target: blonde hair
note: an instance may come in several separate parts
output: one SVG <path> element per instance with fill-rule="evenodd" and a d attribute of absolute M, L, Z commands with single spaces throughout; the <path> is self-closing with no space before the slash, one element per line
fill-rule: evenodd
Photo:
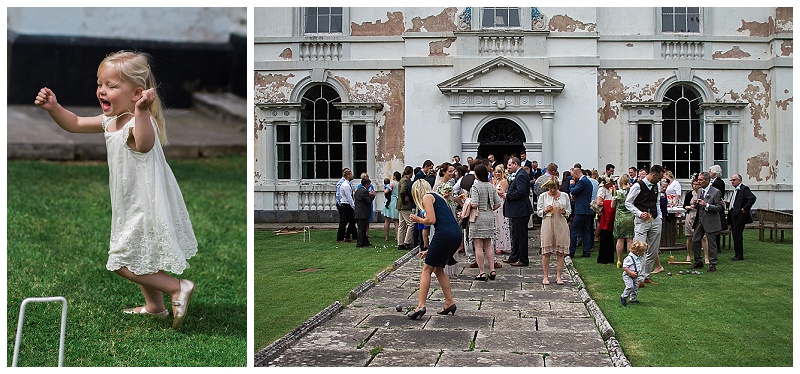
<path fill-rule="evenodd" d="M 430 184 L 424 179 L 419 179 L 413 183 L 412 188 L 412 196 L 416 205 L 419 210 L 424 210 L 423 201 L 423 197 L 428 193 L 432 191 Z"/>
<path fill-rule="evenodd" d="M 623 188 L 623 186 L 628 185 L 630 185 L 631 180 L 629 175 L 627 174 L 622 174 L 618 181 L 619 187 L 619 188 Z"/>
<path fill-rule="evenodd" d="M 493 170 L 493 172 L 500 172 L 504 177 L 506 176 L 505 169 L 503 165 L 497 165 Z"/>
<path fill-rule="evenodd" d="M 648 245 L 644 242 L 638 240 L 634 240 L 630 246 L 629 248 L 630 252 L 639 255 L 643 254 L 646 250 Z"/>
<path fill-rule="evenodd" d="M 551 176 L 548 180 L 544 182 L 539 191 L 543 191 L 553 189 L 553 188 L 557 189 L 561 188 L 557 177 L 555 176 Z"/>
<path fill-rule="evenodd" d="M 157 89 L 155 80 L 150 67 L 150 55 L 145 53 L 126 51 L 122 50 L 108 55 L 100 64 L 98 68 L 98 76 L 102 70 L 109 68 L 115 68 L 121 79 L 134 87 L 140 87 L 145 90 L 153 88 L 155 92 L 155 99 L 151 105 L 149 110 L 156 123 L 157 135 L 162 146 L 168 144 L 165 126 L 166 126 L 163 111 L 163 107 Z"/>

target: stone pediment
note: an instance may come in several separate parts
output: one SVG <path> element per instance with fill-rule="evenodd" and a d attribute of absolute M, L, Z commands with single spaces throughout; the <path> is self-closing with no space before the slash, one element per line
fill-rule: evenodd
<path fill-rule="evenodd" d="M 471 92 L 504 92 L 513 91 L 535 93 L 559 93 L 564 89 L 564 84 L 508 58 L 501 56 L 478 66 L 438 84 L 440 91 L 444 93 Z"/>

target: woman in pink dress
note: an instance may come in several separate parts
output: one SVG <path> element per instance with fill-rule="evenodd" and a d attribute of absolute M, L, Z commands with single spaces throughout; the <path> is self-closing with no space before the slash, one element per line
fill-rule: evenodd
<path fill-rule="evenodd" d="M 505 201 L 501 199 L 501 205 L 499 209 L 494 210 L 495 220 L 495 232 L 493 238 L 494 249 L 496 254 L 507 254 L 511 253 L 511 245 L 509 219 L 505 216 L 504 218 L 502 205 Z M 503 196 L 508 188 L 507 176 L 502 165 L 498 165 L 494 170 L 491 182 L 495 187 L 499 196 Z"/>

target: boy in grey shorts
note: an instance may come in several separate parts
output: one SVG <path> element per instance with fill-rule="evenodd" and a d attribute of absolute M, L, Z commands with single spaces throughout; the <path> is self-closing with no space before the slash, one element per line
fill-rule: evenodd
<path fill-rule="evenodd" d="M 627 300 L 630 296 L 630 303 L 640 303 L 637 299 L 638 289 L 638 281 L 639 273 L 642 268 L 642 257 L 647 249 L 647 245 L 645 242 L 634 240 L 629 249 L 629 254 L 623 261 L 623 272 L 622 277 L 626 287 L 621 296 L 620 299 L 621 306 L 627 306 Z"/>

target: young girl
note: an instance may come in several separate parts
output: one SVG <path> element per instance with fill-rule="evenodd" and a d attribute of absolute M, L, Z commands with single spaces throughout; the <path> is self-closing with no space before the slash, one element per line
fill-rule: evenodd
<path fill-rule="evenodd" d="M 623 261 L 623 272 L 622 277 L 625 284 L 625 289 L 620 298 L 621 306 L 627 306 L 627 300 L 630 296 L 630 303 L 639 303 L 638 298 L 638 293 L 639 283 L 637 279 L 642 268 L 643 264 L 642 257 L 647 249 L 647 245 L 645 242 L 634 240 L 629 249 L 629 254 Z"/>
<path fill-rule="evenodd" d="M 103 114 L 95 117 L 80 117 L 58 104 L 55 94 L 48 88 L 42 88 L 35 99 L 35 104 L 48 112 L 55 122 L 66 131 L 74 133 L 104 133 L 107 146 L 112 214 L 110 246 L 106 268 L 140 285 L 146 305 L 123 310 L 125 313 L 169 316 L 162 294 L 171 297 L 173 314 L 173 328 L 178 329 L 184 319 L 195 288 L 194 282 L 184 279 L 180 280 L 166 273 L 181 274 L 189 265 L 186 260 L 197 254 L 197 244 L 182 196 L 174 176 L 165 159 L 161 144 L 166 144 L 165 124 L 160 100 L 155 90 L 156 84 L 150 68 L 148 54 L 120 51 L 107 56 L 98 66 L 96 95 Z"/>

